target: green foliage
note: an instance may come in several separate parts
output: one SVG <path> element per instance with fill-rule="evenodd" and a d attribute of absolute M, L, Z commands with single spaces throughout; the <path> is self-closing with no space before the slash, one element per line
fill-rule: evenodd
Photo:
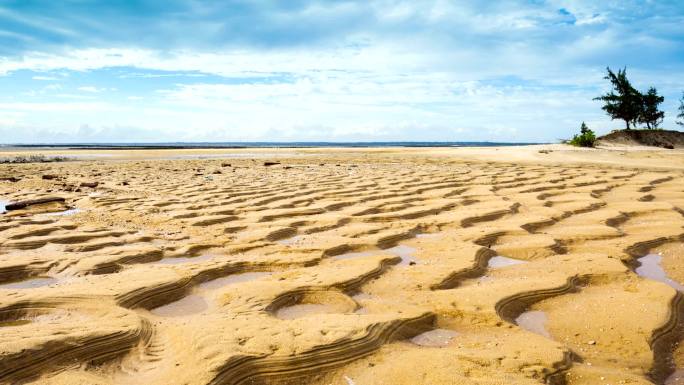
<path fill-rule="evenodd" d="M 675 122 L 679 125 L 684 126 L 684 91 L 682 97 L 680 100 L 680 105 L 678 109 L 678 113 L 679 112 L 677 116 L 678 120 Z"/>
<path fill-rule="evenodd" d="M 607 94 L 594 98 L 594 100 L 599 100 L 604 102 L 603 110 L 614 120 L 624 120 L 628 130 L 633 126 L 635 127 L 642 110 L 642 94 L 632 86 L 626 76 L 626 69 L 618 70 L 617 75 L 607 66 L 607 75 L 603 78 L 611 82 L 613 89 Z"/>
<path fill-rule="evenodd" d="M 580 129 L 581 133 L 577 135 L 575 135 L 569 143 L 574 146 L 585 147 L 594 147 L 596 137 L 593 131 L 588 128 L 584 121 L 583 121 Z"/>
<path fill-rule="evenodd" d="M 639 123 L 646 124 L 648 129 L 658 129 L 658 127 L 663 121 L 665 113 L 659 110 L 658 105 L 664 101 L 664 97 L 657 94 L 657 88 L 651 87 L 646 94 L 642 94 L 642 109 L 638 119 Z"/>
<path fill-rule="evenodd" d="M 615 74 L 608 66 L 607 75 L 603 78 L 610 81 L 613 88 L 610 92 L 604 95 L 594 98 L 594 100 L 600 100 L 604 102 L 602 109 L 614 120 L 624 120 L 626 125 L 626 129 L 637 128 L 637 123 L 645 124 L 648 129 L 657 129 L 664 119 L 665 113 L 659 109 L 659 105 L 664 102 L 664 97 L 657 94 L 656 88 L 652 87 L 644 94 L 643 94 L 633 87 L 626 76 L 626 68 L 619 70 Z M 680 108 L 680 118 L 684 118 L 684 96 Z M 684 125 L 684 122 L 678 122 L 678 124 Z"/>
<path fill-rule="evenodd" d="M 591 131 L 585 123 L 586 122 L 582 122 L 580 130 L 581 132 L 581 134 L 586 134 L 590 132 Z"/>

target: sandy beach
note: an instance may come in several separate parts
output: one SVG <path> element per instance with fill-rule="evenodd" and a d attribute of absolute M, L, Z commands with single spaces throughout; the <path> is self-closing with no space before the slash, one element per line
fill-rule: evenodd
<path fill-rule="evenodd" d="M 70 384 L 183 384 L 448 385 L 543 384 L 684 384 L 684 349 L 676 349 L 684 334 L 684 192 L 684 150 L 625 147 L 578 149 L 561 144 L 517 147 L 122 150 L 39 150 L 47 156 L 63 155 L 77 159 L 66 163 L 0 164 L 0 212 L 7 203 L 42 198 L 64 198 L 0 214 L 0 383 Z M 30 154 L 37 150 L 3 149 L 0 157 Z"/>

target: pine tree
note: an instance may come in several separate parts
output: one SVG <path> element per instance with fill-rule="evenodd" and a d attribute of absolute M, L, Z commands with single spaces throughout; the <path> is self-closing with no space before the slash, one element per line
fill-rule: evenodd
<path fill-rule="evenodd" d="M 684 91 L 682 97 L 680 100 L 680 105 L 678 109 L 679 114 L 678 112 L 677 118 L 680 119 L 675 122 L 679 125 L 684 126 Z"/>
<path fill-rule="evenodd" d="M 657 129 L 659 125 L 664 120 L 665 112 L 658 109 L 658 105 L 664 101 L 664 97 L 657 94 L 657 88 L 651 87 L 646 94 L 642 95 L 642 110 L 638 119 L 639 122 L 646 125 L 648 129 Z"/>
<path fill-rule="evenodd" d="M 585 123 L 584 121 L 583 121 L 580 128 L 581 134 L 585 134 L 589 131 L 590 131 L 588 127 Z"/>
<path fill-rule="evenodd" d="M 609 80 L 613 86 L 613 90 L 604 95 L 594 98 L 594 100 L 600 100 L 605 103 L 602 109 L 614 120 L 624 120 L 626 125 L 627 130 L 631 129 L 630 124 L 635 127 L 642 110 L 642 95 L 631 84 L 626 76 L 626 69 L 618 70 L 617 75 L 607 66 L 607 74 L 604 79 Z"/>

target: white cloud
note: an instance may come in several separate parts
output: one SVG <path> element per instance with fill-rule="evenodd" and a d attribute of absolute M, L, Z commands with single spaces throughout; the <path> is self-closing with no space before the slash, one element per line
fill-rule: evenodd
<path fill-rule="evenodd" d="M 57 97 L 55 98 L 66 99 L 94 99 L 95 97 L 91 95 L 87 95 L 70 93 L 60 93 L 53 96 Z"/>
<path fill-rule="evenodd" d="M 179 52 L 162 58 L 161 53 L 147 50 L 104 50 L 72 51 L 65 56 L 48 59 L 36 57 L 26 59 L 23 63 L 42 70 L 92 70 L 120 65 L 159 71 L 196 71 L 245 79 L 236 83 L 195 83 L 200 77 L 189 83 L 171 84 L 156 91 L 156 95 L 138 94 L 124 96 L 129 100 L 142 101 L 128 106 L 98 103 L 33 104 L 31 109 L 44 112 L 42 121 L 61 122 L 61 132 L 71 132 L 82 123 L 94 127 L 135 127 L 158 133 L 159 140 L 264 140 L 477 140 L 526 141 L 553 140 L 563 137 L 581 121 L 602 122 L 597 131 L 607 131 L 617 125 L 609 122 L 592 99 L 598 92 L 592 86 L 601 82 L 601 68 L 590 71 L 571 71 L 564 77 L 556 76 L 559 67 L 548 68 L 544 77 L 534 73 L 534 58 L 507 54 L 510 65 L 532 69 L 519 71 L 520 76 L 535 79 L 530 85 L 517 78 L 513 81 L 496 79 L 510 72 L 495 65 L 486 64 L 487 58 L 473 58 L 470 52 L 402 52 L 389 43 L 359 48 L 326 49 L 297 52 L 261 52 L 251 51 L 212 53 Z M 60 94 L 60 98 L 82 98 L 109 88 L 94 85 L 78 87 L 83 94 Z M 30 107 L 17 104 L 0 106 L 0 109 L 20 111 Z M 41 127 L 39 119 L 26 119 L 14 123 Z M 131 136 L 122 128 L 120 140 L 143 140 Z M 272 80 L 253 82 L 248 78 L 256 74 Z M 10 68 L 6 61 L 0 68 Z M 547 64 L 559 59 L 550 58 Z"/>
<path fill-rule="evenodd" d="M 197 46 L 132 42 L 95 45 L 62 45 L 59 50 L 23 51 L 18 55 L 0 58 L 0 74 L 10 77 L 18 71 L 37 71 L 34 80 L 56 80 L 59 75 L 60 83 L 14 95 L 0 95 L 0 100 L 16 102 L 0 104 L 0 126 L 16 126 L 38 135 L 47 131 L 60 134 L 86 135 L 75 128 L 83 126 L 111 138 L 120 130 L 120 140 L 143 140 L 153 131 L 160 140 L 313 140 L 362 138 L 421 140 L 550 140 L 571 135 L 583 119 L 593 123 L 600 133 L 620 124 L 609 122 L 592 99 L 604 87 L 603 68 L 630 65 L 630 75 L 641 89 L 651 84 L 668 93 L 667 111 L 672 110 L 671 95 L 684 87 L 684 78 L 660 67 L 661 61 L 677 69 L 682 57 L 673 55 L 682 43 L 676 37 L 677 16 L 659 20 L 658 28 L 647 28 L 652 22 L 623 22 L 634 13 L 617 6 L 579 0 L 550 0 L 544 3 L 427 1 L 379 0 L 370 2 L 317 3 L 285 10 L 270 19 L 289 25 L 298 20 L 317 21 L 294 29 L 281 43 L 276 29 L 245 31 L 245 42 Z M 75 32 L 70 28 L 61 30 L 58 23 L 47 28 L 69 37 Z M 648 57 L 658 59 L 656 65 L 638 65 Z M 217 34 L 222 24 L 201 23 L 214 29 Z M 10 141 L 14 132 L 10 129 L 4 140 Z M 107 99 L 109 103 L 95 103 L 95 98 Z M 27 114 L 29 107 L 42 114 Z M 345 17 L 338 26 L 337 14 Z M 319 20 L 329 20 L 330 29 Z M 3 120 L 1 114 L 15 114 Z"/>
<path fill-rule="evenodd" d="M 84 86 L 76 88 L 79 90 L 79 91 L 91 93 L 98 93 L 103 91 L 103 89 L 98 88 L 94 86 Z"/>
<path fill-rule="evenodd" d="M 284 73 L 298 75 L 343 71 L 364 73 L 368 76 L 421 72 L 449 72 L 459 80 L 475 80 L 487 77 L 507 75 L 511 73 L 510 68 L 516 68 L 516 74 L 521 77 L 540 77 L 551 78 L 560 70 L 559 66 L 562 56 L 549 57 L 537 53 L 525 52 L 525 47 L 504 46 L 490 50 L 485 56 L 480 48 L 467 48 L 456 50 L 441 50 L 448 48 L 425 46 L 423 42 L 403 43 L 380 41 L 361 47 L 321 48 L 296 49 L 284 51 L 269 51 L 249 50 L 214 52 L 173 51 L 169 52 L 140 49 L 80 49 L 68 51 L 61 55 L 53 54 L 33 53 L 20 58 L 0 61 L 0 74 L 6 74 L 19 70 L 44 71 L 68 70 L 81 72 L 106 68 L 125 67 L 171 72 L 180 71 L 191 71 L 228 77 L 278 76 Z M 545 76 L 533 65 L 537 60 L 545 60 L 549 69 L 554 71 Z M 581 76 L 581 68 L 564 75 Z M 509 66 L 505 67 L 501 65 L 504 57 Z"/>
<path fill-rule="evenodd" d="M 587 25 L 602 24 L 606 22 L 607 18 L 603 15 L 598 14 L 595 14 L 591 15 L 585 15 L 577 17 L 576 25 Z"/>
<path fill-rule="evenodd" d="M 45 95 L 53 93 L 62 89 L 62 85 L 58 83 L 54 83 L 47 85 L 39 89 L 35 89 L 29 90 L 23 93 L 23 95 L 28 96 L 32 96 Z"/>
<path fill-rule="evenodd" d="M 0 103 L 0 113 L 3 114 L 15 112 L 30 112 L 34 111 L 43 112 L 67 112 L 90 111 L 100 111 L 111 110 L 114 106 L 110 104 L 98 102 L 33 102 L 11 102 L 7 103 Z"/>
<path fill-rule="evenodd" d="M 32 78 L 33 80 L 44 81 L 54 81 L 59 80 L 59 78 L 48 76 L 33 76 Z"/>

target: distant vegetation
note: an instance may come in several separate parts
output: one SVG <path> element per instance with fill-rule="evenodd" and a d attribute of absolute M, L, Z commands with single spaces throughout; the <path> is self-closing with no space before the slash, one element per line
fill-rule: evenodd
<path fill-rule="evenodd" d="M 612 87 L 609 92 L 593 99 L 603 101 L 602 109 L 614 120 L 621 120 L 625 122 L 625 130 L 616 130 L 597 139 L 599 143 L 614 143 L 628 145 L 634 144 L 667 148 L 680 148 L 684 146 L 684 133 L 677 131 L 667 131 L 660 128 L 666 114 L 658 107 L 663 103 L 665 98 L 658 94 L 656 87 L 651 87 L 643 93 L 633 87 L 626 74 L 626 68 L 620 69 L 615 73 L 607 66 L 605 79 L 609 81 Z M 579 134 L 573 136 L 572 140 L 564 140 L 563 143 L 581 147 L 594 147 L 597 140 L 595 133 L 582 121 Z M 679 102 L 676 124 L 684 127 L 684 92 Z M 640 126 L 646 130 L 639 130 Z"/>
<path fill-rule="evenodd" d="M 626 69 L 619 70 L 615 74 L 608 66 L 607 73 L 604 79 L 609 80 L 613 88 L 610 92 L 596 98 L 593 100 L 599 100 L 604 102 L 603 110 L 614 120 L 624 120 L 627 130 L 634 128 L 638 128 L 638 124 L 644 124 L 647 129 L 657 129 L 664 119 L 665 113 L 659 109 L 659 105 L 664 102 L 664 97 L 659 95 L 655 87 L 650 87 L 646 93 L 642 93 L 632 86 L 626 75 Z M 680 110 L 684 113 L 684 109 L 680 106 Z"/>
<path fill-rule="evenodd" d="M 683 126 L 684 126 L 684 91 L 682 97 L 680 100 L 680 105 L 678 109 L 679 112 L 677 116 L 678 120 L 676 122 L 678 125 Z"/>
<path fill-rule="evenodd" d="M 36 155 L 10 157 L 0 158 L 0 164 L 10 164 L 33 163 L 41 163 L 58 162 L 62 162 L 71 160 L 72 159 L 67 157 L 61 156 L 56 156 L 50 157 L 40 154 L 34 154 Z"/>
<path fill-rule="evenodd" d="M 575 146 L 584 147 L 593 147 L 596 140 L 596 137 L 593 131 L 588 128 L 584 121 L 582 122 L 580 130 L 580 134 L 574 136 L 568 143 Z"/>

